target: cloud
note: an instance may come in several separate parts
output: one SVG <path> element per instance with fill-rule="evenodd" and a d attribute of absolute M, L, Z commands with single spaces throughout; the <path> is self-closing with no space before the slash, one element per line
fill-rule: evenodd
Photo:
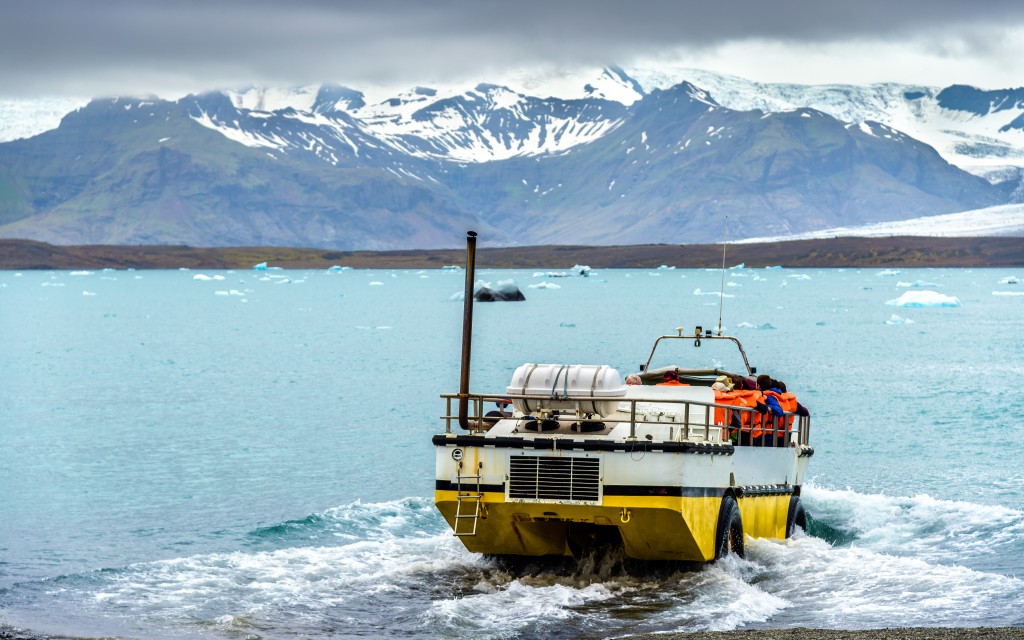
<path fill-rule="evenodd" d="M 1024 3 L 1008 0 L 967 3 L 950 0 L 863 0 L 853 3 L 812 0 L 736 0 L 718 3 L 675 0 L 641 0 L 629 3 L 608 0 L 487 2 L 483 0 L 384 0 L 372 3 L 330 0 L 175 0 L 38 0 L 6 3 L 0 27 L 0 86 L 4 92 L 92 95 L 153 92 L 163 95 L 250 84 L 297 85 L 327 81 L 352 85 L 420 83 L 498 78 L 505 70 L 539 64 L 559 66 L 621 64 L 661 58 L 711 61 L 717 67 L 757 68 L 757 49 L 770 51 L 774 74 L 798 82 L 808 66 L 834 64 L 832 82 L 859 70 L 871 70 L 873 81 L 892 80 L 885 72 L 901 71 L 873 49 L 925 67 L 947 61 L 994 78 L 1012 78 L 1021 40 Z"/>

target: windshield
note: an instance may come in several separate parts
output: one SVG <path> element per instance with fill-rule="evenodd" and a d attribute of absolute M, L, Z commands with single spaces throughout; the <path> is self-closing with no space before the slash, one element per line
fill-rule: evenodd
<path fill-rule="evenodd" d="M 657 341 L 647 364 L 646 371 L 652 372 L 667 368 L 677 368 L 691 370 L 715 370 L 744 375 L 750 374 L 742 349 L 736 339 L 725 337 L 702 336 L 699 340 L 699 347 L 695 345 L 697 341 L 693 335 L 688 336 L 663 336 Z"/>

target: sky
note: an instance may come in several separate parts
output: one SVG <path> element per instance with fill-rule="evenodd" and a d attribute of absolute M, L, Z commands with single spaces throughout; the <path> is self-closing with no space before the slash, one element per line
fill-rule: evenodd
<path fill-rule="evenodd" d="M 959 83 L 994 89 L 1024 86 L 1024 0 L 703 0 L 575 0 L 365 0 L 0 0 L 0 97 L 77 96 L 157 95 L 168 99 L 208 90 L 260 86 L 287 87 L 333 82 L 356 88 L 495 82 L 531 74 L 555 76 L 577 69 L 616 64 L 625 67 L 659 64 L 723 72 L 758 81 L 816 84 L 893 82 L 939 86 Z"/>

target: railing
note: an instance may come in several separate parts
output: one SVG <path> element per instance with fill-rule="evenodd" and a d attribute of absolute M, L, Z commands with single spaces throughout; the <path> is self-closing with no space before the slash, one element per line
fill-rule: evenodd
<path fill-rule="evenodd" d="M 753 408 L 660 397 L 652 398 L 600 398 L 618 401 L 620 414 L 628 414 L 628 421 L 614 414 L 587 419 L 630 424 L 629 440 L 636 440 L 637 425 L 661 425 L 680 429 L 687 439 L 695 438 L 710 442 L 713 428 L 722 430 L 723 441 L 745 446 L 785 447 L 810 444 L 810 417 L 788 412 L 778 416 L 768 412 L 762 413 Z M 514 416 L 509 405 L 509 412 L 484 411 L 486 404 L 522 400 L 544 401 L 548 397 L 535 395 L 493 394 L 467 394 L 469 405 L 468 421 L 472 432 L 485 432 L 502 419 L 509 418 L 524 419 L 528 416 Z M 451 433 L 453 420 L 457 425 L 458 414 L 452 410 L 460 398 L 459 394 L 441 394 L 446 401 L 446 414 L 440 417 L 445 423 L 445 433 Z M 550 417 L 576 421 L 578 417 L 573 412 L 556 412 Z M 664 405 L 680 405 L 679 411 L 666 411 Z M 657 408 L 647 408 L 653 404 L 657 404 Z"/>

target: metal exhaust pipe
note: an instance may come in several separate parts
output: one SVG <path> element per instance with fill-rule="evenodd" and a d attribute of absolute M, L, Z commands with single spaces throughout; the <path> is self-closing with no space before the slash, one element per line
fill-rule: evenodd
<path fill-rule="evenodd" d="M 461 369 L 460 376 L 459 399 L 458 419 L 460 427 L 465 430 L 471 430 L 468 417 L 471 349 L 475 275 L 475 256 L 477 233 L 473 231 L 467 231 L 467 256 L 464 304 Z"/>

